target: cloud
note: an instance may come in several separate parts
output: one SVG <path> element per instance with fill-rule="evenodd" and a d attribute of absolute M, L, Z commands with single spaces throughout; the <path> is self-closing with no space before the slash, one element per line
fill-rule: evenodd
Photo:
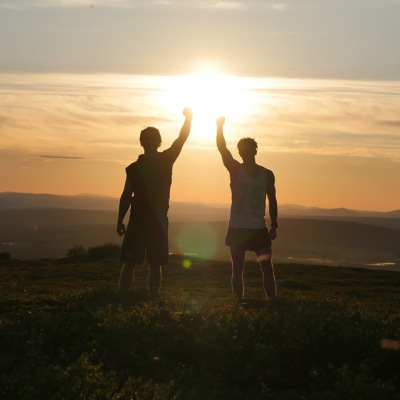
<path fill-rule="evenodd" d="M 372 5 L 377 6 L 381 6 L 392 5 L 392 4 L 396 5 L 400 5 L 400 0 L 376 0 L 372 2 Z"/>
<path fill-rule="evenodd" d="M 400 82 L 296 80 L 272 80 L 264 80 L 265 86 L 258 93 L 258 101 L 254 110 L 251 122 L 247 121 L 238 130 L 243 130 L 250 125 L 261 146 L 269 151 L 311 154 L 344 155 L 349 156 L 353 154 L 365 157 L 382 157 L 399 162 L 400 133 L 398 129 L 399 123 L 396 108 L 400 98 Z"/>
<path fill-rule="evenodd" d="M 118 196 L 123 186 L 125 177 L 124 168 L 142 152 L 139 142 L 139 133 L 144 126 L 151 125 L 159 127 L 162 134 L 164 150 L 177 136 L 182 122 L 182 98 L 176 95 L 176 88 L 185 81 L 180 77 L 116 75 L 42 74 L 0 74 L 0 169 L 6 173 L 0 174 L 0 186 L 8 190 L 19 191 L 66 193 L 90 192 Z M 247 97 L 252 99 L 251 106 L 236 120 L 226 119 L 225 137 L 233 155 L 237 158 L 236 142 L 243 136 L 253 136 L 259 144 L 258 162 L 275 170 L 278 178 L 280 198 L 288 202 L 300 201 L 310 205 L 325 193 L 326 181 L 337 197 L 328 199 L 333 205 L 346 206 L 347 189 L 352 189 L 357 207 L 367 207 L 362 199 L 370 199 L 371 182 L 379 186 L 382 195 L 375 199 L 374 208 L 391 208 L 398 203 L 398 180 L 400 164 L 400 141 L 398 105 L 400 100 L 400 81 L 367 81 L 258 78 L 235 78 L 229 83 L 236 84 L 242 88 L 244 96 L 234 96 L 232 104 Z M 215 146 L 215 118 L 207 126 L 195 113 L 192 131 L 174 170 L 174 199 L 193 201 L 221 201 L 229 198 L 229 182 Z M 196 131 L 199 127 L 202 135 L 210 134 L 209 140 L 196 140 Z M 311 189 L 301 194 L 303 185 Z M 199 178 L 193 182 L 193 173 Z"/>
<path fill-rule="evenodd" d="M 177 134 L 177 126 L 171 121 L 181 117 L 173 113 L 166 113 L 163 106 L 156 103 L 161 101 L 158 87 L 162 86 L 162 78 L 102 75 L 23 74 L 0 74 L 0 85 L 3 89 L 3 94 L 0 98 L 0 149 L 13 149 L 21 152 L 47 155 L 68 154 L 80 159 L 102 160 L 127 159 L 132 157 L 128 154 L 135 149 L 140 149 L 139 134 L 144 127 L 150 125 L 162 127 L 163 142 L 169 143 Z"/>
<path fill-rule="evenodd" d="M 0 8 L 13 9 L 34 8 L 39 7 L 48 8 L 71 7 L 82 7 L 93 8 L 97 6 L 118 7 L 133 7 L 139 3 L 145 4 L 145 2 L 138 2 L 134 0 L 110 0 L 112 1 L 104 0 L 3 0 L 0 4 Z"/>
<path fill-rule="evenodd" d="M 48 8 L 63 7 L 86 7 L 95 9 L 97 7 L 120 8 L 152 8 L 156 7 L 177 8 L 194 8 L 236 10 L 255 7 L 264 7 L 264 5 L 258 1 L 228 0 L 139 0 L 5 0 L 0 4 L 0 8 L 11 8 L 16 9 L 21 8 L 44 7 Z M 288 6 L 284 3 L 280 2 L 278 3 L 270 3 L 266 6 L 280 11 Z"/>
<path fill-rule="evenodd" d="M 342 34 L 341 32 L 337 31 L 274 31 L 270 32 L 262 32 L 263 35 L 280 36 L 298 36 L 311 35 L 309 36 L 318 35 L 335 35 Z"/>
<path fill-rule="evenodd" d="M 248 8 L 250 2 L 247 2 L 240 0 L 183 0 L 167 1 L 163 0 L 159 0 L 152 3 L 147 1 L 147 6 L 162 5 L 160 6 L 179 8 L 185 8 L 208 9 L 238 10 Z"/>
<path fill-rule="evenodd" d="M 73 160 L 85 160 L 85 158 L 84 157 L 70 156 L 52 155 L 39 155 L 40 160 L 41 159 L 48 160 L 60 159 Z"/>
<path fill-rule="evenodd" d="M 240 10 L 245 8 L 250 9 L 254 9 L 267 8 L 279 11 L 287 10 L 290 6 L 288 1 L 273 1 L 267 2 L 264 0 L 169 0 L 2 0 L 0 3 L 0 9 L 15 9 L 39 7 L 48 8 L 66 7 L 64 8 L 79 7 L 96 8 L 96 7 L 119 8 L 152 8 L 156 7 L 177 8 L 199 8 L 222 9 Z M 376 5 L 396 5 L 400 4 L 400 0 L 382 0 L 373 2 Z M 319 6 L 318 2 L 315 2 L 314 6 Z M 357 2 L 362 4 L 365 2 L 356 1 Z"/>
<path fill-rule="evenodd" d="M 383 125 L 383 126 L 396 127 L 400 128 L 400 120 L 394 120 L 390 121 L 384 120 L 383 121 L 379 121 L 377 122 Z"/>
<path fill-rule="evenodd" d="M 202 7 L 209 8 L 220 9 L 233 10 L 237 10 L 247 8 L 247 6 L 244 2 L 238 1 L 215 1 L 217 2 L 212 2 L 206 3 L 208 4 Z"/>
<path fill-rule="evenodd" d="M 278 2 L 280 3 L 270 3 L 270 7 L 275 10 L 283 10 L 287 8 L 288 8 L 288 4 L 283 2 Z"/>
<path fill-rule="evenodd" d="M 116 75 L 0 74 L 0 84 L 4 94 L 0 99 L 0 149 L 18 150 L 30 154 L 40 154 L 39 159 L 44 160 L 68 159 L 73 160 L 131 160 L 133 155 L 141 152 L 138 136 L 143 127 L 151 125 L 159 127 L 165 144 L 171 143 L 176 137 L 180 127 L 182 99 L 171 94 L 179 84 L 179 77 L 159 77 Z M 307 154 L 348 155 L 355 154 L 365 157 L 382 157 L 400 162 L 398 151 L 400 144 L 398 109 L 400 94 L 400 82 L 274 79 L 241 78 L 240 84 L 254 104 L 238 122 L 227 121 L 227 142 L 234 147 L 238 139 L 251 128 L 251 134 L 259 141 L 260 151 L 285 152 Z M 195 141 L 195 131 L 186 147 L 213 147 L 214 143 Z M 202 126 L 195 116 L 193 126 L 206 132 L 213 132 L 214 124 Z"/>

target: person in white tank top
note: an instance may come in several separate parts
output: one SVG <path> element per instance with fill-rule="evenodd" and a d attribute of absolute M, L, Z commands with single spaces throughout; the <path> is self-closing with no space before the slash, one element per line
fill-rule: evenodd
<path fill-rule="evenodd" d="M 272 171 L 257 164 L 255 160 L 258 147 L 256 141 L 251 138 L 242 138 L 237 145 L 243 164 L 234 159 L 231 153 L 227 148 L 223 132 L 225 117 L 218 117 L 217 122 L 217 133 L 216 137 L 217 147 L 222 157 L 222 160 L 230 175 L 230 183 L 232 198 L 230 217 L 228 231 L 225 242 L 230 248 L 232 264 L 232 290 L 237 304 L 243 304 L 244 292 L 244 280 L 243 276 L 245 264 L 245 254 L 248 250 L 256 253 L 263 275 L 263 287 L 267 299 L 275 299 L 277 295 L 276 282 L 272 260 L 272 252 L 271 241 L 277 237 L 277 220 L 278 210 L 275 185 L 275 177 Z M 267 197 L 269 207 L 268 207 L 271 224 L 270 230 L 268 230 L 265 218 Z"/>
<path fill-rule="evenodd" d="M 265 218 L 266 206 L 266 198 L 268 187 L 268 170 L 261 166 L 256 176 L 252 176 L 248 173 L 243 165 L 239 164 L 238 168 L 231 173 L 231 182 L 232 202 L 229 226 L 239 228 L 246 228 L 250 229 L 265 228 L 266 224 Z"/>

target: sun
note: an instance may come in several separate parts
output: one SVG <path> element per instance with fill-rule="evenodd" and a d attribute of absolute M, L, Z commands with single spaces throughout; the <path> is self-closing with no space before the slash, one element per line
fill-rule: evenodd
<path fill-rule="evenodd" d="M 178 104 L 192 108 L 194 116 L 193 120 L 191 137 L 199 141 L 214 139 L 215 135 L 215 121 L 218 116 L 225 116 L 227 123 L 234 123 L 245 118 L 252 105 L 252 97 L 251 92 L 246 85 L 246 79 L 225 74 L 214 68 L 207 67 L 177 78 L 171 90 L 171 104 Z"/>

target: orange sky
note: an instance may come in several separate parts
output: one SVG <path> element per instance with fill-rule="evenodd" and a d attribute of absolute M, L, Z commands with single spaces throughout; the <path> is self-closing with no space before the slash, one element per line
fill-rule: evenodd
<path fill-rule="evenodd" d="M 125 177 L 123 169 L 141 153 L 138 136 L 143 126 L 152 125 L 161 130 L 165 149 L 176 137 L 182 122 L 181 108 L 190 106 L 194 108 L 193 130 L 174 168 L 172 200 L 226 204 L 230 202 L 229 181 L 214 143 L 215 117 L 222 112 L 226 117 L 226 139 L 233 154 L 239 137 L 253 136 L 259 143 L 258 162 L 273 170 L 276 176 L 279 202 L 322 207 L 342 207 L 367 210 L 387 211 L 400 208 L 400 105 L 399 0 L 309 1 L 209 0 L 141 1 L 133 0 L 1 0 L 0 7 L 0 191 L 66 194 L 87 193 L 119 197 Z"/>
<path fill-rule="evenodd" d="M 74 74 L 0 74 L 0 85 L 3 89 L 0 101 L 0 191 L 66 194 L 88 193 L 119 197 L 125 179 L 124 168 L 141 153 L 138 137 L 144 126 L 153 125 L 160 129 L 163 139 L 162 151 L 177 137 L 183 118 L 181 113 L 183 106 L 192 106 L 194 110 L 192 133 L 174 167 L 172 200 L 223 204 L 230 203 L 229 179 L 215 146 L 215 117 L 223 112 L 226 116 L 225 132 L 228 146 L 237 158 L 236 141 L 243 136 L 255 137 L 259 145 L 258 162 L 275 172 L 279 202 L 322 207 L 343 207 L 355 209 L 387 211 L 400 208 L 400 172 L 398 107 L 400 96 L 400 83 L 391 81 L 321 80 L 231 77 L 209 69 L 182 77 Z"/>

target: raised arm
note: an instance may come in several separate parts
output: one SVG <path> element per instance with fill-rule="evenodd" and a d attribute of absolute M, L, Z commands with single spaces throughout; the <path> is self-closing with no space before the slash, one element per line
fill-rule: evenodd
<path fill-rule="evenodd" d="M 269 182 L 267 191 L 267 195 L 269 203 L 269 213 L 271 224 L 271 228 L 269 232 L 271 240 L 274 240 L 277 236 L 276 230 L 278 226 L 277 222 L 278 214 L 278 206 L 276 196 L 275 177 L 272 171 L 268 171 L 270 172 L 268 182 Z"/>
<path fill-rule="evenodd" d="M 120 199 L 118 216 L 117 225 L 117 233 L 121 236 L 125 234 L 125 226 L 123 222 L 124 218 L 126 214 L 129 209 L 131 203 L 131 199 L 133 191 L 129 180 L 127 179 L 126 178 L 124 189 L 121 195 Z"/>
<path fill-rule="evenodd" d="M 225 139 L 223 131 L 223 126 L 225 122 L 225 118 L 221 116 L 217 118 L 216 123 L 217 125 L 216 142 L 219 153 L 220 152 L 223 162 L 225 166 L 229 171 L 237 165 L 240 164 L 233 157 L 231 153 L 227 148 Z"/>
<path fill-rule="evenodd" d="M 175 162 L 181 151 L 190 133 L 191 128 L 192 116 L 192 110 L 189 108 L 184 108 L 183 113 L 185 120 L 182 126 L 178 137 L 173 143 L 170 148 L 165 151 L 168 152 L 172 162 Z"/>

